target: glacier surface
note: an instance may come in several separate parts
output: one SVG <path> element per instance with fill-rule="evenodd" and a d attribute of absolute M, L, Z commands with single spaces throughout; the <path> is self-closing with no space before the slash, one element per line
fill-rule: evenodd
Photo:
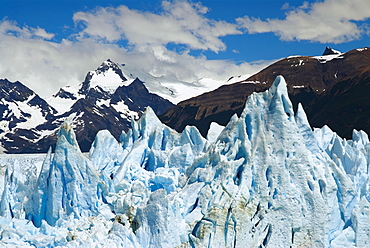
<path fill-rule="evenodd" d="M 71 123 L 67 121 L 61 126 L 54 155 L 50 152 L 45 157 L 0 157 L 0 247 L 370 247 L 370 187 L 369 176 L 370 144 L 366 132 L 353 130 L 353 140 L 342 139 L 326 126 L 319 129 L 311 128 L 301 105 L 294 114 L 288 95 L 284 78 L 279 76 L 267 92 L 251 94 L 240 118 L 235 115 L 226 127 L 214 126 L 208 140 L 203 138 L 195 127 L 188 127 L 180 134 L 162 124 L 149 107 L 139 121 L 132 121 L 132 129 L 122 134 L 118 142 L 107 130 L 99 131 L 88 155 L 80 151 Z"/>

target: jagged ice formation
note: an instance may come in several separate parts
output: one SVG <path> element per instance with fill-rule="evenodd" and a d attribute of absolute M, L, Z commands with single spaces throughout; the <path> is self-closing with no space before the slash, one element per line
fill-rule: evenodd
<path fill-rule="evenodd" d="M 61 127 L 55 153 L 48 152 L 42 166 L 24 164 L 16 159 L 1 167 L 0 186 L 1 199 L 0 204 L 0 247 L 22 246 L 27 247 L 271 247 L 370 247 L 370 201 L 369 164 L 370 146 L 368 137 L 364 132 L 353 130 L 353 140 L 342 139 L 327 127 L 312 130 L 302 107 L 294 115 L 288 95 L 284 78 L 279 76 L 268 91 L 250 95 L 240 119 L 235 115 L 216 139 L 214 134 L 210 140 L 204 139 L 195 127 L 188 127 L 180 134 L 161 123 L 149 107 L 139 121 L 133 121 L 131 130 L 122 134 L 119 142 L 107 131 L 99 131 L 88 155 L 81 153 L 70 123 L 66 121 Z M 2 165 L 5 158 L 0 158 Z"/>

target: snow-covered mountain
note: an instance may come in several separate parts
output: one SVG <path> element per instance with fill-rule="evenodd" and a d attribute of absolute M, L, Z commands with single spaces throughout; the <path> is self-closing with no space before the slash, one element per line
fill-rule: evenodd
<path fill-rule="evenodd" d="M 27 145 L 27 140 L 32 140 L 36 142 L 49 132 L 39 132 L 35 127 L 42 124 L 47 121 L 52 119 L 54 115 L 57 111 L 49 105 L 46 101 L 41 98 L 30 89 L 19 82 L 11 82 L 5 79 L 0 81 L 0 148 L 1 152 L 8 151 L 16 151 L 23 148 Z"/>
<path fill-rule="evenodd" d="M 121 134 L 119 143 L 108 131 L 99 131 L 88 155 L 81 153 L 69 119 L 62 124 L 54 155 L 49 151 L 42 165 L 36 160 L 31 164 L 29 158 L 1 156 L 0 161 L 6 161 L 6 165 L 0 167 L 0 230 L 2 247 L 48 247 L 52 246 L 67 247 L 370 247 L 370 184 L 369 175 L 370 142 L 365 132 L 353 130 L 353 140 L 342 139 L 327 127 L 312 130 L 300 104 L 295 115 L 289 98 L 284 78 L 279 75 L 268 91 L 251 94 L 240 117 L 234 115 L 226 127 L 214 138 L 220 126 L 212 125 L 211 140 L 204 139 L 195 127 L 186 127 L 182 133 L 178 133 L 160 122 L 153 111 L 149 107 L 138 121 L 132 120 L 132 129 Z"/>
<path fill-rule="evenodd" d="M 78 88 L 67 86 L 62 88 L 52 97 L 45 101 L 19 82 L 12 83 L 6 80 L 2 80 L 0 86 L 2 97 L 0 104 L 0 111 L 2 111 L 0 141 L 4 153 L 23 153 L 46 152 L 50 145 L 55 144 L 59 127 L 66 118 L 71 118 L 76 129 L 77 139 L 83 151 L 88 151 L 98 130 L 107 129 L 118 139 L 123 129 L 127 131 L 130 127 L 131 118 L 138 119 L 149 105 L 158 116 L 163 113 L 174 104 L 155 94 L 149 92 L 144 83 L 140 79 L 126 77 L 118 65 L 107 59 L 94 71 L 88 72 L 85 79 Z"/>
<path fill-rule="evenodd" d="M 130 63 L 124 64 L 118 64 L 108 59 L 101 64 L 95 71 L 90 71 L 87 75 L 84 82 L 77 88 L 71 87 L 64 87 L 62 89 L 76 97 L 86 89 L 99 87 L 103 90 L 107 92 L 113 93 L 118 86 L 126 86 L 131 82 L 138 78 L 142 81 L 149 92 L 157 95 L 175 104 L 179 102 L 202 94 L 216 89 L 222 85 L 233 83 L 233 80 L 215 80 L 211 78 L 201 78 L 192 82 L 179 81 L 178 79 L 172 79 L 168 77 L 157 75 L 156 76 L 149 72 L 144 71 L 134 67 Z M 48 102 L 52 101 L 57 104 L 57 102 L 53 97 L 48 99 Z M 240 80 L 248 75 L 238 77 Z"/>

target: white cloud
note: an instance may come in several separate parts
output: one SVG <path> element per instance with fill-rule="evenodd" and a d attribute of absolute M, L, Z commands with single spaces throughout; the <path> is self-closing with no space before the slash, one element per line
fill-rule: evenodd
<path fill-rule="evenodd" d="M 38 27 L 37 29 L 33 28 L 31 29 L 34 35 L 35 36 L 43 39 L 50 40 L 56 35 L 54 34 L 46 32 L 44 29 Z"/>
<path fill-rule="evenodd" d="M 301 6 L 286 13 L 286 19 L 267 19 L 266 21 L 256 18 L 252 18 L 247 16 L 237 19 L 240 25 L 247 29 L 250 34 L 272 32 L 279 36 L 283 40 L 289 41 L 296 40 L 306 40 L 324 43 L 340 43 L 347 42 L 358 39 L 363 35 L 368 35 L 368 30 L 365 26 L 358 23 L 366 20 L 370 18 L 370 5 L 368 0 L 326 0 L 322 2 L 315 2 L 310 4 L 306 2 Z M 283 5 L 284 9 L 289 8 L 289 6 Z"/>
<path fill-rule="evenodd" d="M 16 22 L 13 22 L 6 19 L 2 19 L 4 20 L 0 22 L 0 34 L 7 35 L 5 34 L 10 34 L 14 36 L 25 38 L 33 38 L 44 39 L 48 40 L 52 39 L 55 35 L 51 33 L 46 32 L 44 29 L 37 27 L 38 28 L 27 27 L 27 26 L 20 28 L 17 24 Z"/>
<path fill-rule="evenodd" d="M 225 22 L 208 19 L 203 15 L 209 10 L 200 4 L 191 3 L 186 1 L 174 1 L 174 2 L 162 1 L 163 12 L 157 14 L 132 10 L 125 6 L 121 6 L 116 8 L 99 8 L 93 11 L 75 13 L 73 19 L 77 25 L 83 24 L 85 28 L 79 33 L 79 38 L 91 37 L 108 42 L 115 42 L 121 40 L 127 40 L 131 44 L 138 47 L 165 45 L 170 43 L 187 45 L 191 49 L 211 50 L 215 52 L 221 51 L 226 49 L 225 45 L 219 38 L 228 35 L 241 34 L 236 25 Z"/>
<path fill-rule="evenodd" d="M 67 85 L 76 85 L 81 82 L 88 71 L 95 68 L 104 60 L 109 56 L 114 56 L 114 50 L 120 50 L 114 47 L 106 48 L 90 42 L 84 42 L 74 43 L 66 42 L 56 43 L 38 39 L 26 38 L 0 34 L 0 78 L 6 78 L 12 81 L 20 81 L 41 95 L 45 97 L 55 93 L 59 87 Z"/>
<path fill-rule="evenodd" d="M 57 92 L 60 87 L 67 85 L 72 85 L 76 86 L 83 81 L 87 72 L 96 68 L 105 60 L 109 58 L 118 63 L 125 63 L 133 67 L 173 82 L 185 82 L 192 83 L 203 77 L 211 77 L 217 80 L 225 80 L 234 75 L 251 74 L 261 69 L 265 65 L 244 63 L 238 65 L 232 62 L 223 60 L 209 60 L 205 57 L 195 57 L 189 54 L 188 50 L 178 53 L 167 49 L 164 43 L 165 39 L 161 42 L 157 42 L 160 38 L 153 34 L 152 45 L 144 45 L 134 39 L 140 37 L 140 32 L 132 34 L 134 46 L 130 49 L 118 46 L 113 42 L 102 42 L 94 38 L 65 39 L 60 42 L 50 41 L 53 35 L 40 28 L 22 27 L 15 23 L 4 19 L 0 24 L 0 78 L 7 78 L 12 81 L 21 81 L 41 96 L 47 97 Z M 190 36 L 185 44 L 191 46 L 213 39 L 217 40 L 219 35 L 227 35 L 222 29 L 217 31 L 211 26 L 207 27 L 193 27 L 197 32 L 202 33 L 200 41 L 194 41 L 198 36 L 185 33 L 183 37 Z M 94 25 L 87 25 L 83 31 L 94 26 L 94 30 L 106 30 L 105 39 L 112 41 L 118 36 L 113 29 L 109 30 L 109 25 L 100 28 Z M 213 46 L 203 44 L 205 49 L 209 49 L 223 46 L 214 41 Z M 198 6 L 197 16 L 206 11 L 205 7 Z M 182 10 L 171 10 L 172 15 L 181 15 Z M 208 33 L 213 33 L 213 38 L 206 37 Z M 198 21 L 191 25 L 200 25 Z M 140 12 L 134 11 L 134 16 Z M 209 31 L 200 31 L 203 28 Z M 100 19 L 99 14 L 95 18 Z M 160 19 L 160 15 L 154 17 Z M 220 25 L 218 21 L 215 25 Z M 144 15 L 153 15 L 149 13 Z"/>

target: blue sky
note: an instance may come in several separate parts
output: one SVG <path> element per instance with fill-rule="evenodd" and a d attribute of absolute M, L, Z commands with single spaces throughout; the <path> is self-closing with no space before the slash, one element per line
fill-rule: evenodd
<path fill-rule="evenodd" d="M 292 55 L 320 55 L 327 45 L 343 52 L 351 49 L 369 46 L 370 5 L 367 0 L 325 0 L 321 1 L 279 0 L 243 0 L 159 1 L 123 0 L 108 1 L 88 0 L 84 1 L 52 0 L 1 0 L 0 13 L 0 77 L 23 82 L 41 95 L 46 96 L 56 92 L 58 88 L 67 84 L 75 85 L 82 81 L 87 71 L 95 69 L 103 60 L 110 58 L 119 63 L 129 63 L 156 76 L 167 77 L 171 80 L 193 81 L 200 77 L 211 77 L 222 80 L 234 75 L 254 73 L 275 60 Z"/>

